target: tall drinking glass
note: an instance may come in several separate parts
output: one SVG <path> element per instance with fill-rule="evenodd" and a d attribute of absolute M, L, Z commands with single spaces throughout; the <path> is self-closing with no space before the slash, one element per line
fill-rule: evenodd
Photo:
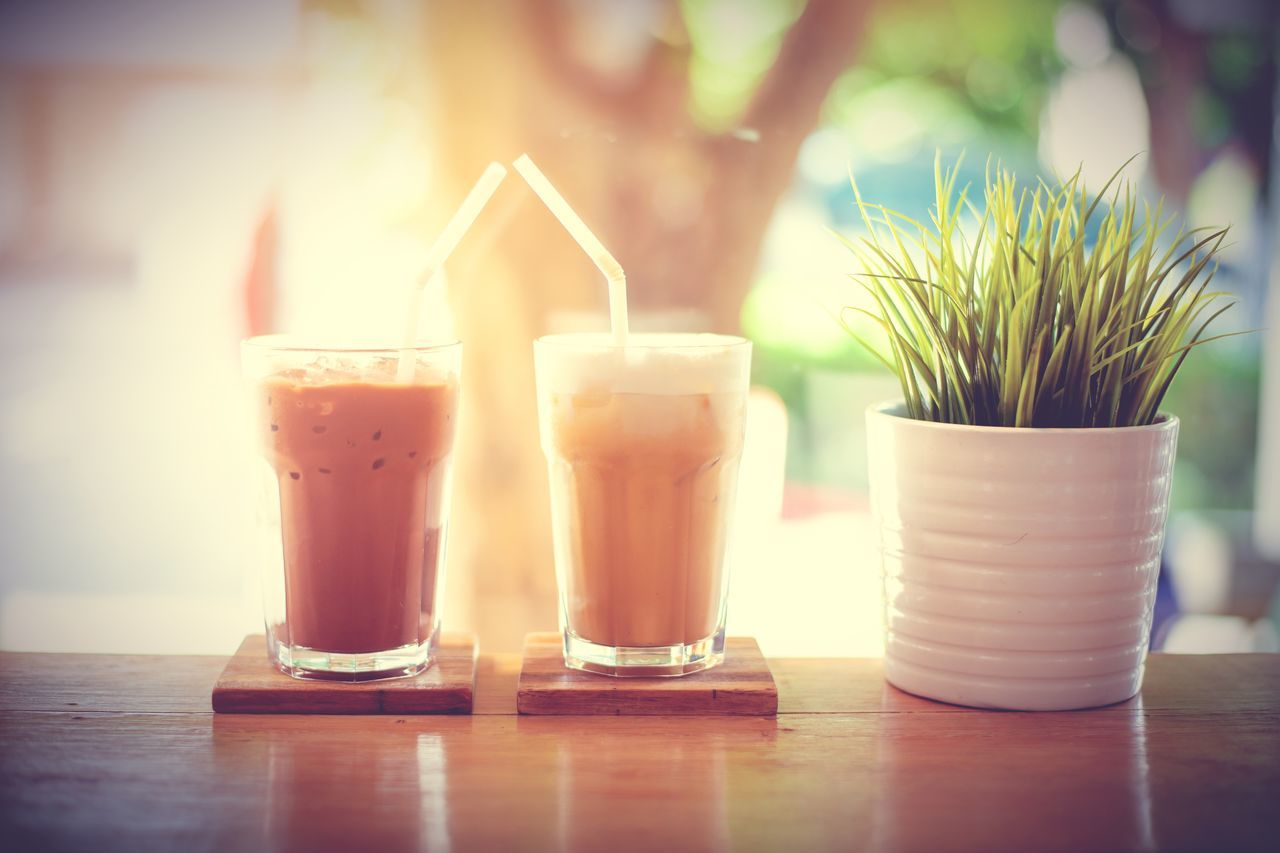
<path fill-rule="evenodd" d="M 751 346 L 745 339 L 716 334 L 632 335 L 621 349 L 606 335 L 557 335 L 540 338 L 534 344 L 541 441 L 549 464 L 553 534 L 565 663 L 572 668 L 618 676 L 680 675 L 712 667 L 723 660 L 727 588 L 726 549 L 743 441 Z"/>
<path fill-rule="evenodd" d="M 279 670 L 299 678 L 358 680 L 416 674 L 431 665 L 439 632 L 452 455 L 455 434 L 461 348 L 457 342 L 406 350 L 325 348 L 300 345 L 283 335 L 253 338 L 242 344 L 242 360 L 255 418 L 258 487 L 256 555 L 262 574 L 268 654 Z M 400 357 L 413 359 L 412 379 L 397 381 L 397 365 Z"/>

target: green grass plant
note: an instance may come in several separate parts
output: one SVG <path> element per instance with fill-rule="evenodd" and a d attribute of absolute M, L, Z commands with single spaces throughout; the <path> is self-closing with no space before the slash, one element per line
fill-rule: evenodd
<path fill-rule="evenodd" d="M 928 225 L 863 199 L 854 182 L 857 205 L 868 233 L 859 240 L 845 240 L 864 270 L 852 277 L 871 295 L 867 307 L 846 307 L 840 316 L 845 328 L 899 377 L 909 417 L 937 422 L 1008 427 L 1118 427 L 1151 424 L 1159 415 L 1162 398 L 1193 348 L 1226 335 L 1205 337 L 1210 324 L 1232 305 L 1226 294 L 1209 290 L 1227 229 L 1204 228 L 1178 232 L 1167 240 L 1174 217 L 1164 217 L 1164 202 L 1139 205 L 1134 188 L 1115 174 L 1098 195 L 1086 193 L 1080 172 L 1056 185 L 1020 186 L 1012 173 L 988 166 L 981 210 L 957 184 L 958 165 L 946 170 L 935 160 L 936 201 Z M 850 324 L 851 311 L 867 316 L 884 334 L 884 345 L 874 346 Z M 970 217 L 968 234 L 961 219 Z"/>

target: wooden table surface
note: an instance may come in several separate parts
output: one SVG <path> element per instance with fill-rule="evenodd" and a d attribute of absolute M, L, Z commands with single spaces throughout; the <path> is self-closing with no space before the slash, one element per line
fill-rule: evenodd
<path fill-rule="evenodd" d="M 1275 849 L 1280 828 L 1280 656 L 1152 656 L 1140 699 L 1096 711 L 1030 714 L 974 711 L 926 702 L 884 685 L 878 660 L 772 659 L 781 699 L 778 718 L 608 717 L 522 717 L 514 714 L 517 658 L 482 657 L 474 717 L 387 717 L 213 716 L 209 696 L 223 658 L 0 654 L 0 848 L 7 850 L 408 850 L 755 850 L 856 849 L 968 850 Z"/>

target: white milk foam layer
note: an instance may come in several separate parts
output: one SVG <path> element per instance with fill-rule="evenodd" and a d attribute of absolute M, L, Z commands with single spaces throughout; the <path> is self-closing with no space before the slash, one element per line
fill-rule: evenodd
<path fill-rule="evenodd" d="M 535 362 L 538 385 L 542 391 L 560 393 L 624 393 L 670 395 L 736 392 L 744 392 L 748 386 L 751 345 L 742 338 L 711 334 L 630 334 L 626 348 L 616 347 L 608 334 L 565 334 L 547 336 L 535 342 Z"/>

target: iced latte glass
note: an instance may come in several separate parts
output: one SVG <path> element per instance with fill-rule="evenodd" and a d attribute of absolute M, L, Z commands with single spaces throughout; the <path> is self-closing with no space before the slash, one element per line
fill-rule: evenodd
<path fill-rule="evenodd" d="M 617 347 L 607 335 L 559 335 L 540 338 L 534 345 L 541 441 L 549 464 L 553 534 L 565 663 L 572 668 L 613 675 L 680 675 L 712 667 L 723 660 L 727 586 L 726 549 L 743 438 L 751 347 L 745 339 L 715 335 L 630 335 L 627 347 Z"/>
<path fill-rule="evenodd" d="M 279 669 L 295 677 L 357 680 L 415 674 L 430 666 L 439 632 L 452 451 L 455 435 L 461 344 L 454 343 L 401 350 L 320 348 L 297 345 L 283 336 L 248 339 L 241 352 L 254 418 L 257 489 L 256 559 L 262 572 L 268 654 Z M 412 376 L 396 379 L 399 358 L 413 359 Z"/>

